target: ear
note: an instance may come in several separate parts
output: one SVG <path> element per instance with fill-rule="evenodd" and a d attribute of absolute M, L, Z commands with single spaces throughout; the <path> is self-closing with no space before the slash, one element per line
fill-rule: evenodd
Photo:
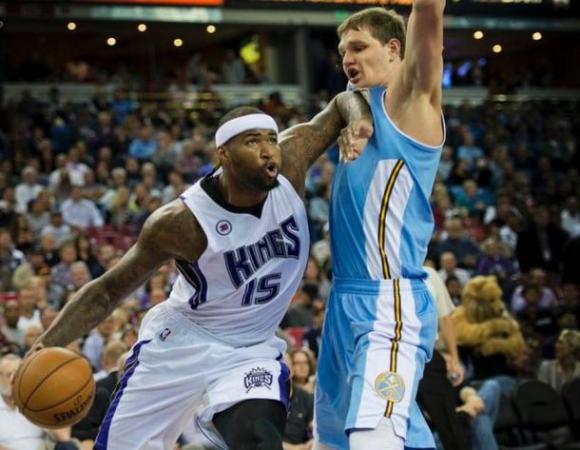
<path fill-rule="evenodd" d="M 217 148 L 217 156 L 220 163 L 223 167 L 226 161 L 229 161 L 229 155 L 226 149 L 223 145 Z"/>
<path fill-rule="evenodd" d="M 394 38 L 393 38 L 388 41 L 386 45 L 390 58 L 399 57 L 400 59 L 401 55 L 401 43 L 398 39 Z"/>

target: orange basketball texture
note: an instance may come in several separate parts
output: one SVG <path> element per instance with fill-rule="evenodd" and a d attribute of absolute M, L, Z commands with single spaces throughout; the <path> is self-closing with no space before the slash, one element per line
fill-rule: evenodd
<path fill-rule="evenodd" d="M 49 347 L 41 350 L 25 361 L 16 375 L 13 385 L 13 396 L 17 407 L 25 417 L 36 425 L 47 428 L 60 428 L 77 423 L 87 414 L 92 404 L 95 393 L 95 384 L 90 364 L 85 358 L 67 349 L 56 347 Z"/>

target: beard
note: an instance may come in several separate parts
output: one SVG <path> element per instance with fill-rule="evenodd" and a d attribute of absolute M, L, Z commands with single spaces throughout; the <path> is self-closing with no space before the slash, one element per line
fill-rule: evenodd
<path fill-rule="evenodd" d="M 244 184 L 249 188 L 255 191 L 264 192 L 268 192 L 273 189 L 280 185 L 279 181 L 277 176 L 275 179 L 268 179 L 262 176 L 256 175 L 248 175 L 245 179 Z"/>

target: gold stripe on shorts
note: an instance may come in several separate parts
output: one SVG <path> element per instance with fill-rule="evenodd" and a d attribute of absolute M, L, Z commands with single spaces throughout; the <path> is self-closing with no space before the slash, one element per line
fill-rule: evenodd
<path fill-rule="evenodd" d="M 403 323 L 402 324 L 401 303 L 399 279 L 393 280 L 394 290 L 395 321 L 395 335 L 393 339 L 391 339 L 392 343 L 391 349 L 390 368 L 389 370 L 396 373 L 397 369 L 397 357 L 399 342 L 401 338 L 402 329 Z M 385 416 L 390 417 L 392 413 L 394 404 L 393 400 L 389 400 L 386 407 Z"/>

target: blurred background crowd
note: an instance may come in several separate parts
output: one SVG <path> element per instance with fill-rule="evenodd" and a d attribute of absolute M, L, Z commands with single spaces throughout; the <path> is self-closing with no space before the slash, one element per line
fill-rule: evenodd
<path fill-rule="evenodd" d="M 101 69 L 97 63 L 107 58 L 96 51 L 94 63 L 82 61 L 49 64 L 49 54 L 10 59 L 2 82 L 28 83 L 20 90 L 6 86 L 0 107 L 0 370 L 3 396 L 8 390 L 8 374 L 78 289 L 116 264 L 134 242 L 145 220 L 154 210 L 171 201 L 213 169 L 215 124 L 227 109 L 242 103 L 256 106 L 275 117 L 282 129 L 307 120 L 346 85 L 335 52 L 323 43 L 330 39 L 317 34 L 319 45 L 312 44 L 314 65 L 307 98 L 289 99 L 243 46 L 221 45 L 221 60 L 208 55 L 208 50 L 192 53 L 179 64 L 166 65 L 156 78 L 117 60 Z M 447 87 L 468 86 L 485 87 L 485 98 L 475 101 L 467 95 L 444 106 L 447 136 L 431 201 L 436 224 L 426 264 L 437 272 L 453 305 L 449 313 L 455 329 L 464 379 L 455 396 L 469 423 L 490 412 L 491 405 L 473 405 L 464 386 L 480 389 L 479 401 L 488 399 L 481 391 L 482 382 L 497 380 L 502 408 L 511 401 L 520 380 L 537 380 L 560 394 L 564 385 L 580 377 L 580 208 L 579 146 L 580 102 L 574 83 L 562 75 L 561 64 L 544 55 L 514 69 L 481 57 L 461 57 L 446 64 Z M 278 332 L 289 344 L 288 359 L 295 387 L 285 441 L 288 449 L 310 449 L 315 369 L 325 308 L 331 285 L 331 259 L 327 226 L 330 189 L 338 155 L 331 150 L 308 172 L 306 205 L 310 221 L 312 247 L 303 282 Z M 50 434 L 58 448 L 90 448 L 129 349 L 136 341 L 140 322 L 147 309 L 167 299 L 178 270 L 167 263 L 89 335 L 71 345 L 91 361 L 99 388 L 95 405 L 87 420 L 60 435 Z M 521 433 L 521 423 L 504 428 L 496 410 L 491 425 L 493 445 L 532 445 L 542 442 L 533 428 Z M 571 94 L 523 98 L 505 96 L 524 86 L 564 87 Z M 262 84 L 261 94 L 235 103 L 220 86 Z M 83 97 L 63 94 L 60 83 L 92 83 L 98 86 Z M 561 424 L 570 432 L 542 439 L 550 444 L 580 439 L 566 417 Z M 499 289 L 488 297 L 486 287 L 472 288 L 482 282 L 480 276 L 493 276 Z M 515 340 L 508 345 L 486 346 L 485 340 L 509 336 Z M 8 430 L 0 424 L 0 448 L 32 448 L 10 447 Z M 501 318 L 511 322 L 509 327 L 488 322 Z M 183 445 L 193 447 L 195 438 L 185 435 Z M 465 310 L 471 325 L 479 328 L 462 326 Z M 34 83 L 45 83 L 40 97 Z M 437 345 L 443 356 L 451 349 Z M 26 431 L 39 437 L 44 430 Z M 489 302 L 497 310 L 485 311 Z"/>

